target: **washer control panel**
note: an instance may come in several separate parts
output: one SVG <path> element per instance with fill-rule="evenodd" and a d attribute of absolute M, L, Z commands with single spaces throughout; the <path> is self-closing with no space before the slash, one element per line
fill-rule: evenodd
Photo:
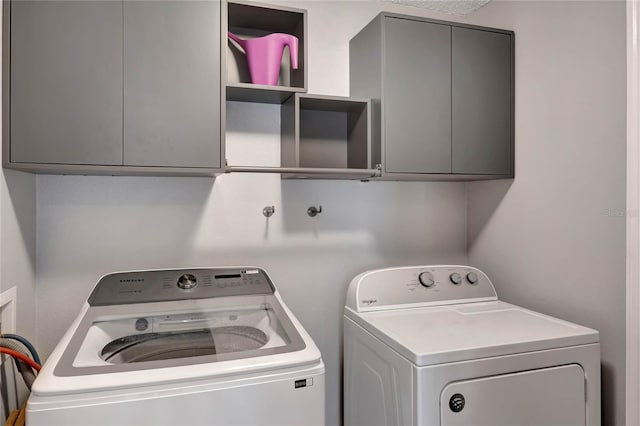
<path fill-rule="evenodd" d="M 98 306 L 156 302 L 259 294 L 271 294 L 275 291 L 272 283 L 265 271 L 259 268 L 249 267 L 237 268 L 205 268 L 120 272 L 107 275 L 101 278 L 88 299 L 89 305 Z"/>
<path fill-rule="evenodd" d="M 479 270 L 470 266 L 454 265 L 432 265 L 381 269 L 366 272 L 357 276 L 350 284 L 347 297 L 347 307 L 359 311 L 365 311 L 451 304 L 466 301 L 497 300 L 495 289 L 486 274 Z"/>

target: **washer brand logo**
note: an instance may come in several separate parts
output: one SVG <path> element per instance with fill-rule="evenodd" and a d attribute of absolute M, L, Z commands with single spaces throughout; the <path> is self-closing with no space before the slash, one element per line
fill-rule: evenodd
<path fill-rule="evenodd" d="M 371 305 L 377 303 L 377 300 L 375 299 L 365 299 L 367 300 L 362 300 L 362 304 L 367 305 Z"/>
<path fill-rule="evenodd" d="M 120 279 L 119 282 L 122 283 L 132 283 L 143 282 L 146 280 L 142 279 Z"/>

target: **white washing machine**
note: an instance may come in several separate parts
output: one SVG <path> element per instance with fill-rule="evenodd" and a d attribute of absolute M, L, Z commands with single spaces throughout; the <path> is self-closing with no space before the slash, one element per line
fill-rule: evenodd
<path fill-rule="evenodd" d="M 106 426 L 213 425 L 324 425 L 325 396 L 324 365 L 316 345 L 286 306 L 265 271 L 258 268 L 243 267 L 126 272 L 107 275 L 100 279 L 77 318 L 47 361 L 34 383 L 27 407 L 27 426 L 102 425 Z"/>
<path fill-rule="evenodd" d="M 599 335 L 597 331 L 499 301 L 490 279 L 480 270 L 466 266 L 420 266 L 383 269 L 360 274 L 351 283 L 348 290 L 344 320 L 344 426 L 398 425 L 551 426 L 600 425 L 600 356 Z"/>

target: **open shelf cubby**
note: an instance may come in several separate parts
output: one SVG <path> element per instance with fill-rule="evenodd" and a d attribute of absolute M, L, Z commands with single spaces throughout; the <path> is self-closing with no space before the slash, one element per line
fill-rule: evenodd
<path fill-rule="evenodd" d="M 302 94 L 298 93 L 283 103 L 281 110 L 281 162 L 283 167 L 342 169 L 371 169 L 370 150 L 371 103 L 369 99 L 360 99 L 341 97 Z"/>
<path fill-rule="evenodd" d="M 277 86 L 252 84 L 249 72 L 246 57 L 236 44 L 227 38 L 225 34 L 227 56 L 226 57 L 227 100 L 234 101 L 269 103 L 279 104 L 291 97 L 294 93 L 307 91 L 307 73 L 306 69 L 307 55 L 306 31 L 307 21 L 306 10 L 251 2 L 245 2 L 236 0 L 227 4 L 228 30 L 243 39 L 259 37 L 273 33 L 284 33 L 293 35 L 298 38 L 298 69 L 292 69 L 289 57 L 289 49 L 285 47 Z"/>

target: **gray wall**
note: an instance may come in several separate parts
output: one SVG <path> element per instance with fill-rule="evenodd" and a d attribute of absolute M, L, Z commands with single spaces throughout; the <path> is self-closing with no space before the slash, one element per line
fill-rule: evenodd
<path fill-rule="evenodd" d="M 624 425 L 625 359 L 625 255 L 626 81 L 625 2 L 543 2 L 494 2 L 476 13 L 474 20 L 511 28 L 516 32 L 516 176 L 514 181 L 473 183 L 469 185 L 468 217 L 470 262 L 490 274 L 502 299 L 599 329 L 602 341 L 603 415 L 605 425 Z"/>

